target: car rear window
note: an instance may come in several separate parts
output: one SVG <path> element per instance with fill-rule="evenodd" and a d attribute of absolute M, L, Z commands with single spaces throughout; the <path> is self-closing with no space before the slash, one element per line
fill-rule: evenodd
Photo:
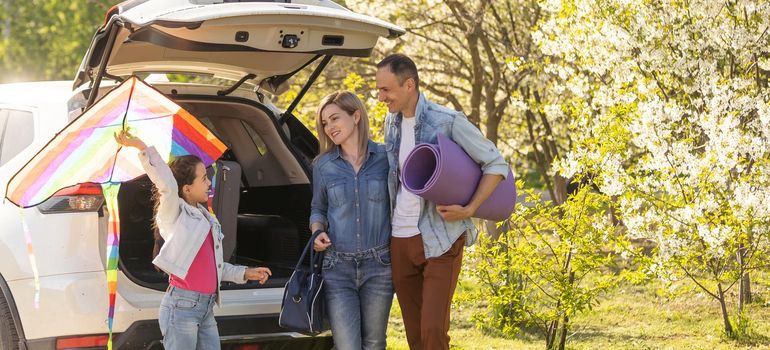
<path fill-rule="evenodd" d="M 249 136 L 255 147 L 261 156 L 264 156 L 268 151 L 267 147 L 265 143 L 257 131 L 253 129 L 253 127 L 244 121 L 242 120 L 239 122 Z M 199 120 L 207 127 L 218 137 L 223 140 L 222 134 L 215 124 L 207 117 L 200 117 Z"/>
<path fill-rule="evenodd" d="M 267 146 L 259 135 L 247 122 L 241 121 L 241 123 L 247 132 L 250 136 L 255 146 L 258 150 L 260 155 L 263 156 L 267 153 Z"/>
<path fill-rule="evenodd" d="M 33 114 L 28 111 L 9 109 L 0 109 L 0 166 L 2 166 L 32 143 L 34 136 L 34 125 Z"/>

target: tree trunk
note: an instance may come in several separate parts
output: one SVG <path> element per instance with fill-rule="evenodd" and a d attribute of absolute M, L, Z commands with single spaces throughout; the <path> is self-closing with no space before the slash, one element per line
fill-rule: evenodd
<path fill-rule="evenodd" d="M 745 256 L 749 253 L 745 244 L 742 243 L 738 245 L 738 250 L 736 255 L 740 273 L 739 290 L 739 312 L 742 312 L 745 305 L 752 303 L 751 288 L 751 279 L 748 271 L 746 271 L 746 265 Z M 751 246 L 752 242 L 752 233 L 750 228 L 748 235 L 748 246 Z"/>
<path fill-rule="evenodd" d="M 554 349 L 554 344 L 556 337 L 557 330 L 559 329 L 559 321 L 557 320 L 553 320 L 555 321 L 552 321 L 547 331 L 546 336 L 546 349 L 550 350 Z M 558 304 L 560 303 L 557 303 L 557 310 L 558 308 Z"/>
<path fill-rule="evenodd" d="M 620 225 L 620 221 L 617 215 L 618 210 L 619 206 L 617 203 L 618 201 L 618 195 L 614 195 L 610 197 L 609 209 L 608 212 L 608 217 L 613 227 L 619 227 Z"/>
<path fill-rule="evenodd" d="M 493 115 L 487 114 L 486 131 L 486 137 L 497 146 L 499 139 L 499 127 L 501 120 L 501 116 L 497 115 Z"/>
<path fill-rule="evenodd" d="M 722 314 L 724 325 L 725 334 L 729 337 L 732 337 L 734 332 L 730 321 L 726 306 L 725 297 L 724 291 L 723 291 L 721 283 L 717 283 L 718 295 L 718 300 L 720 303 Z"/>
<path fill-rule="evenodd" d="M 498 240 L 501 235 L 506 232 L 510 230 L 510 225 L 507 221 L 503 224 L 498 227 L 495 221 L 488 220 L 484 220 L 483 223 L 484 230 L 489 237 L 494 241 Z"/>
<path fill-rule="evenodd" d="M 745 248 L 743 244 L 739 244 L 736 255 L 739 271 L 739 309 L 738 307 L 739 313 L 743 312 L 744 307 L 747 303 L 746 292 L 746 281 L 749 277 L 747 272 L 745 270 L 745 263 L 744 258 Z M 749 293 L 749 299 L 750 297 L 750 291 Z"/>
<path fill-rule="evenodd" d="M 553 178 L 554 196 L 553 200 L 555 205 L 560 205 L 566 202 L 568 193 L 567 192 L 566 179 L 559 174 L 555 174 Z"/>
<path fill-rule="evenodd" d="M 566 338 L 569 325 L 569 318 L 565 311 L 562 317 L 560 328 L 559 325 L 559 321 L 555 321 L 551 329 L 549 329 L 549 336 L 547 339 L 547 348 L 552 349 L 565 350 Z M 568 274 L 568 286 L 574 284 L 574 273 L 571 269 L 571 265 L 572 251 L 569 251 L 566 256 L 563 268 L 564 273 Z M 559 332 L 559 341 L 558 346 L 554 346 L 557 332 Z M 561 299 L 557 303 L 556 310 L 560 310 Z"/>
<path fill-rule="evenodd" d="M 750 304 L 754 301 L 752 300 L 751 287 L 751 280 L 749 272 L 744 272 L 741 282 L 741 288 L 740 292 L 744 302 L 744 304 Z"/>
<path fill-rule="evenodd" d="M 558 350 L 565 350 L 566 340 L 567 335 L 569 327 L 569 316 L 565 313 L 563 319 Z M 569 286 L 573 286 L 574 282 L 575 275 L 573 271 L 571 271 L 571 253 L 568 260 L 569 282 Z"/>
<path fill-rule="evenodd" d="M 561 330 L 560 339 L 559 343 L 558 350 L 565 350 L 567 331 L 568 333 L 569 318 L 566 314 L 563 318 L 563 320 Z"/>
<path fill-rule="evenodd" d="M 4 39 L 6 40 L 10 39 L 11 35 L 11 23 L 13 15 L 11 13 L 11 8 L 10 1 L 3 1 L 3 5 L 6 17 L 4 21 L 3 26 L 2 34 Z"/>

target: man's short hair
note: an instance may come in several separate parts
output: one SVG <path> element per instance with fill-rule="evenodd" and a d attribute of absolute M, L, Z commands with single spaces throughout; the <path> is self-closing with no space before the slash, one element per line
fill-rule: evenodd
<path fill-rule="evenodd" d="M 400 85 L 403 85 L 407 79 L 412 78 L 415 82 L 415 86 L 419 91 L 419 80 L 417 68 L 413 60 L 407 56 L 402 54 L 390 54 L 377 64 L 377 68 L 380 69 L 387 66 L 393 74 L 397 76 Z"/>

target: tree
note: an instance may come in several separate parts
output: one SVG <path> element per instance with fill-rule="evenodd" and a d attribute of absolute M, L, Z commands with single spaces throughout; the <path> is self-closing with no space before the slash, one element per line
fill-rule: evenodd
<path fill-rule="evenodd" d="M 67 0 L 36 0 L 24 1 L 0 0 L 0 30 L 2 34 L 0 40 L 0 82 L 61 79 L 72 79 L 95 31 L 102 23 L 106 12 L 114 1 L 104 0 L 71 1 Z"/>
<path fill-rule="evenodd" d="M 766 266 L 770 243 L 768 239 L 770 192 L 770 127 L 770 95 L 767 90 L 770 4 L 763 1 L 666 1 L 632 2 L 617 0 L 567 0 L 545 2 L 543 7 L 550 14 L 536 35 L 542 51 L 563 60 L 559 65 L 578 68 L 570 84 L 584 87 L 578 92 L 586 102 L 562 105 L 574 119 L 575 148 L 556 167 L 566 177 L 578 172 L 596 174 L 602 193 L 618 198 L 620 215 L 630 235 L 657 242 L 657 266 L 660 275 L 670 279 L 688 278 L 719 304 L 726 335 L 733 337 L 739 334 L 729 316 L 727 292 L 737 284 L 741 290 L 738 311 L 742 314 L 750 283 L 748 272 Z"/>

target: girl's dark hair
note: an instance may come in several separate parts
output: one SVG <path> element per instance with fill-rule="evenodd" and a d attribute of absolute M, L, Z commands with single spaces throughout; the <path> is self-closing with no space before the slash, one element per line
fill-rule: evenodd
<path fill-rule="evenodd" d="M 203 162 L 200 158 L 194 155 L 183 155 L 175 158 L 169 162 L 169 166 L 176 181 L 178 186 L 178 194 L 180 198 L 183 198 L 183 185 L 190 185 L 194 182 L 196 175 L 195 171 L 198 164 L 202 164 Z M 157 214 L 160 197 L 156 187 L 153 187 L 152 199 L 154 203 L 153 219 Z M 156 228 L 157 220 L 153 220 L 153 227 Z"/>
<path fill-rule="evenodd" d="M 184 198 L 182 194 L 183 185 L 191 185 L 194 181 L 196 176 L 195 172 L 197 165 L 203 163 L 201 159 L 194 155 L 185 155 L 174 158 L 169 164 L 172 172 L 178 185 L 178 194 L 180 198 Z"/>

